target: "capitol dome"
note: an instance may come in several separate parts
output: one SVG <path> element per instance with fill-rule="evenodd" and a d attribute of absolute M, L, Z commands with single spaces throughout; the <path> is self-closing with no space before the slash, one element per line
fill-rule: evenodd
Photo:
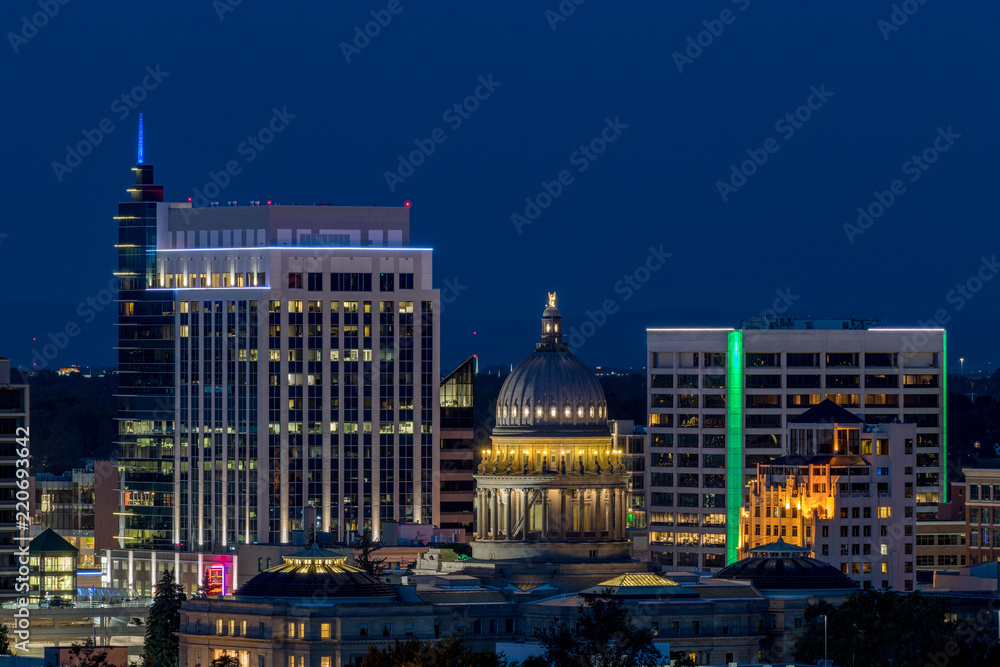
<path fill-rule="evenodd" d="M 527 435 L 537 432 L 564 432 L 571 435 L 606 436 L 610 434 L 607 424 L 607 403 L 602 387 L 589 367 L 569 351 L 562 339 L 561 316 L 555 302 L 555 294 L 549 294 L 549 302 L 542 315 L 542 342 L 538 343 L 535 351 L 519 363 L 503 383 L 497 399 L 495 435 Z"/>

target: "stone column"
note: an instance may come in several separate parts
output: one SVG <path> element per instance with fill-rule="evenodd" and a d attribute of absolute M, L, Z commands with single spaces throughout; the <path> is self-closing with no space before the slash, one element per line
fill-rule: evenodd
<path fill-rule="evenodd" d="M 491 504 L 491 513 L 489 521 L 490 525 L 490 531 L 491 539 L 497 539 L 498 533 L 499 508 L 498 489 L 494 488 L 488 492 L 492 495 Z"/>
<path fill-rule="evenodd" d="M 618 525 L 616 509 L 617 509 L 617 490 L 612 488 L 609 492 L 610 497 L 609 501 L 609 514 L 610 518 L 609 529 L 609 539 L 614 540 L 618 540 L 617 535 Z"/>
<path fill-rule="evenodd" d="M 484 509 L 485 499 L 483 490 L 480 488 L 477 492 L 477 520 L 476 524 L 477 540 L 483 540 L 485 536 L 484 527 Z"/>
<path fill-rule="evenodd" d="M 619 495 L 620 499 L 619 508 L 619 539 L 625 539 L 626 533 L 626 523 L 625 519 L 626 513 L 626 495 L 624 489 L 619 489 Z"/>
<path fill-rule="evenodd" d="M 599 489 L 595 489 L 595 495 L 593 512 L 594 518 L 595 538 L 598 542 L 602 539 L 603 525 L 602 505 L 603 497 L 603 489 L 597 488 Z"/>
<path fill-rule="evenodd" d="M 626 489 L 620 489 L 621 498 L 620 519 L 621 527 L 619 539 L 626 539 L 627 535 L 627 522 L 628 500 Z"/>
<path fill-rule="evenodd" d="M 542 541 L 548 541 L 548 490 L 543 488 L 541 491 L 541 536 Z"/>
<path fill-rule="evenodd" d="M 529 513 L 530 507 L 529 503 L 530 497 L 530 493 L 529 489 L 521 489 L 521 514 L 523 518 L 522 524 L 522 528 L 519 539 L 527 541 L 529 532 Z"/>
<path fill-rule="evenodd" d="M 560 497 L 560 519 L 559 523 L 560 537 L 560 541 L 565 541 L 567 528 L 567 518 L 566 514 L 567 506 L 566 489 L 559 489 Z"/>
<path fill-rule="evenodd" d="M 504 499 L 505 511 L 504 515 L 505 521 L 505 529 L 504 533 L 506 541 L 512 538 L 511 531 L 512 533 L 512 510 L 511 505 L 512 493 L 511 489 L 504 489 Z"/>

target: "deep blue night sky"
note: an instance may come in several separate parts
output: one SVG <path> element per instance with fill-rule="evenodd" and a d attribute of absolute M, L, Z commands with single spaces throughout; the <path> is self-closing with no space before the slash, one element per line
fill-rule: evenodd
<path fill-rule="evenodd" d="M 347 62 L 342 46 L 389 1 L 268 3 L 258 0 L 206 0 L 157 3 L 70 1 L 28 40 L 21 39 L 22 17 L 40 11 L 37 0 L 7 0 L 0 15 L 5 41 L 0 53 L 7 93 L 2 109 L 7 212 L 0 223 L 0 285 L 4 286 L 0 353 L 25 366 L 50 335 L 74 321 L 82 330 L 49 365 L 114 363 L 113 307 L 87 322 L 76 305 L 101 294 L 113 272 L 116 206 L 131 181 L 139 111 L 145 117 L 146 153 L 169 200 L 185 200 L 233 159 L 242 170 L 215 200 L 394 205 L 412 200 L 411 242 L 434 248 L 436 282 L 451 299 L 444 309 L 443 367 L 449 367 L 476 351 L 484 365 L 515 363 L 533 349 L 546 291 L 557 291 L 568 327 L 612 299 L 615 312 L 577 352 L 588 364 L 642 366 L 646 326 L 729 325 L 772 306 L 780 292 L 795 295 L 787 314 L 821 316 L 879 315 L 898 327 L 947 316 L 951 368 L 985 366 L 993 355 L 1000 280 L 976 281 L 999 270 L 988 261 L 997 253 L 998 6 L 994 3 L 902 2 L 914 12 L 896 31 L 878 27 L 894 14 L 891 2 L 766 3 L 761 0 L 621 3 L 587 0 L 553 30 L 546 12 L 560 3 L 441 3 L 401 0 L 402 11 Z M 392 192 L 384 175 L 439 127 L 447 138 Z M 520 234 L 511 219 L 565 169 L 572 181 Z M 56 175 L 53 166 L 105 118 L 114 128 L 72 172 Z M 239 145 L 266 125 L 277 107 L 296 116 L 251 162 Z M 723 200 L 718 185 L 749 152 L 768 160 Z M 898 179 L 896 201 L 866 229 L 844 229 Z M 444 112 L 476 91 L 479 76 L 500 83 L 466 119 Z M 114 101 L 142 83 L 148 67 L 166 73 L 134 110 Z M 634 291 L 623 282 L 661 248 L 672 255 Z M 906 162 L 933 145 L 940 131 L 954 135 L 926 171 Z M 600 136 L 608 118 L 622 123 L 601 155 L 573 153 Z M 781 120 L 811 100 L 810 118 L 794 127 Z M 721 33 L 699 51 L 687 43 L 709 28 Z M 970 299 L 951 291 L 972 279 Z M 675 51 L 695 56 L 678 68 Z M 833 95 L 810 98 L 812 86 Z"/>

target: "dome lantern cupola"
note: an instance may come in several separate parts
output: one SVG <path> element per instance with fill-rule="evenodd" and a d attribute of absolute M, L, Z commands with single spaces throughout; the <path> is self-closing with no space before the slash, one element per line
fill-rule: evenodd
<path fill-rule="evenodd" d="M 549 347 L 557 348 L 561 347 L 567 347 L 562 342 L 561 314 L 556 305 L 556 293 L 548 293 L 548 302 L 542 316 L 542 342 L 537 345 L 536 348 Z"/>

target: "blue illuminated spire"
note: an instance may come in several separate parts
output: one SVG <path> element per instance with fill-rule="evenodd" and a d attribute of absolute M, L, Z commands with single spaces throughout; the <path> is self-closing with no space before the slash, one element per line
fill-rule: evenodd
<path fill-rule="evenodd" d="M 139 122 L 138 145 L 138 164 L 143 164 L 143 117 L 141 112 L 139 115 Z"/>

